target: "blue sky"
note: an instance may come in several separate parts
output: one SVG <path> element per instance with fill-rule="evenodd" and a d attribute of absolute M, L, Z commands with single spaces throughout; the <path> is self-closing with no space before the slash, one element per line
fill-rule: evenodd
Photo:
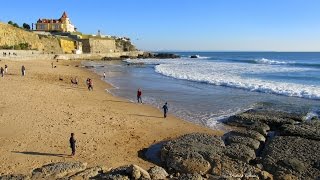
<path fill-rule="evenodd" d="M 0 7 L 0 21 L 5 22 L 11 20 L 21 25 L 23 22 L 34 23 L 40 18 L 59 18 L 63 11 L 67 11 L 72 22 L 81 32 L 93 34 L 100 30 L 104 34 L 130 37 L 137 47 L 144 50 L 196 50 L 205 51 L 209 50 L 218 51 L 320 51 L 320 0 L 314 0 L 192 0 L 92 0 L 88 1 L 72 0 L 30 0 L 26 1 L 16 0 L 10 0 Z"/>

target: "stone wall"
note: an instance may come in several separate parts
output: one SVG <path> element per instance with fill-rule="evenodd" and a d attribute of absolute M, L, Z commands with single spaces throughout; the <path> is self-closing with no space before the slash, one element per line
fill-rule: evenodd
<path fill-rule="evenodd" d="M 10 25 L 6 24 L 0 22 L 0 46 L 12 46 L 17 45 L 21 43 L 27 43 L 29 44 L 31 49 L 42 51 L 45 53 L 62 53 L 62 50 L 59 43 L 58 39 L 52 36 L 42 36 L 35 33 L 18 28 L 16 28 Z"/>

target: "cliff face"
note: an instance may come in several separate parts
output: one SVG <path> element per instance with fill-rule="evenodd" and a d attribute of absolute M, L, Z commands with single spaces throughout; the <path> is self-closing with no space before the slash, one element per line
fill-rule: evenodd
<path fill-rule="evenodd" d="M 57 38 L 50 36 L 42 36 L 40 37 L 39 35 L 32 32 L 26 31 L 22 29 L 14 27 L 10 25 L 2 23 L 0 23 L 0 46 L 16 46 L 20 44 L 27 43 L 28 43 L 29 47 L 29 49 L 32 49 L 42 51 L 46 53 L 62 53 L 62 50 L 60 46 L 59 41 Z"/>

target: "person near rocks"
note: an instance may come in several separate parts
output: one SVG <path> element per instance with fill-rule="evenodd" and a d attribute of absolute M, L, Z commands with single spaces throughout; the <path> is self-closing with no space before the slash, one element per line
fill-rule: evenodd
<path fill-rule="evenodd" d="M 106 73 L 104 71 L 103 76 L 104 80 L 106 77 Z"/>
<path fill-rule="evenodd" d="M 2 66 L 0 69 L 1 77 L 4 77 L 4 70 Z"/>
<path fill-rule="evenodd" d="M 142 103 L 142 92 L 140 88 L 139 88 L 137 92 L 137 99 L 138 103 Z"/>
<path fill-rule="evenodd" d="M 76 140 L 74 136 L 74 133 L 71 133 L 71 136 L 69 140 L 71 151 L 72 151 L 71 156 L 74 156 L 76 151 Z"/>
<path fill-rule="evenodd" d="M 25 76 L 26 72 L 25 66 L 23 64 L 21 68 L 22 76 Z"/>
<path fill-rule="evenodd" d="M 164 112 L 164 118 L 166 118 L 167 117 L 168 107 L 167 101 L 163 106 L 162 108 Z"/>
<path fill-rule="evenodd" d="M 5 65 L 5 74 L 9 73 L 8 72 L 8 67 L 9 66 Z"/>
<path fill-rule="evenodd" d="M 93 91 L 93 83 L 92 79 L 88 78 L 87 80 L 88 88 L 89 92 L 90 90 Z"/>

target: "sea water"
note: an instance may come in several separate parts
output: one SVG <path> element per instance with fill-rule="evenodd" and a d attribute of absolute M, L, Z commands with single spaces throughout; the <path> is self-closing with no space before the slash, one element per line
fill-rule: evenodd
<path fill-rule="evenodd" d="M 320 102 L 320 53 L 299 53 L 271 52 L 176 52 L 182 57 L 178 59 L 128 59 L 124 61 L 100 62 L 89 62 L 95 67 L 94 71 L 99 74 L 106 72 L 107 77 L 105 80 L 115 87 L 108 90 L 112 94 L 126 98 L 133 102 L 136 102 L 136 92 L 138 88 L 142 88 L 142 98 L 143 102 L 159 108 L 167 101 L 169 105 L 169 112 L 186 120 L 209 127 L 223 129 L 224 126 L 219 121 L 240 112 L 250 109 L 264 106 L 273 109 L 304 113 L 308 113 L 307 118 L 314 116 L 319 116 Z M 196 59 L 190 58 L 191 55 L 198 55 Z"/>

